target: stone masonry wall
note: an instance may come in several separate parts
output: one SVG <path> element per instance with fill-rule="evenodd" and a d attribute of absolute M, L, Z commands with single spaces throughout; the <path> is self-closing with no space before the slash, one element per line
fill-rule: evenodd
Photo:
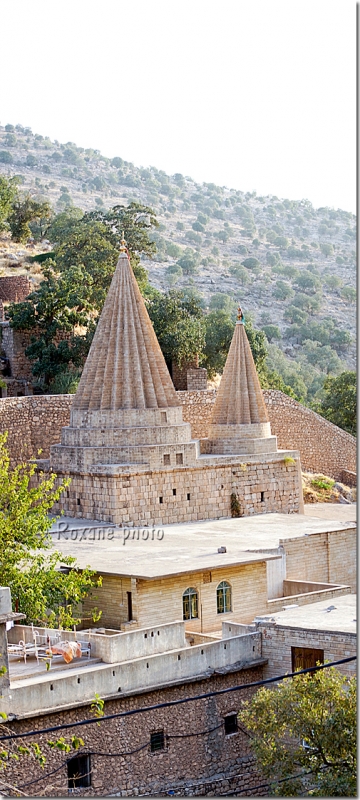
<path fill-rule="evenodd" d="M 139 472 L 132 471 L 126 474 L 106 473 L 104 468 L 101 474 L 69 474 L 71 485 L 62 495 L 54 511 L 63 510 L 71 516 L 99 520 L 132 526 L 167 524 L 197 520 L 226 518 L 231 516 L 232 502 L 236 499 L 239 505 L 237 516 L 271 512 L 288 513 L 299 513 L 302 500 L 301 482 L 299 478 L 299 462 L 293 458 L 297 453 L 289 452 L 290 463 L 286 463 L 281 455 L 275 454 L 260 456 L 259 460 L 243 464 L 234 456 L 229 458 L 229 463 L 206 465 Z"/>
<path fill-rule="evenodd" d="M 60 441 L 61 433 L 61 428 L 69 423 L 73 395 L 51 395 L 0 399 L 0 432 L 8 431 L 8 439 L 7 444 L 13 464 L 21 462 L 37 455 L 39 450 L 42 450 L 42 457 L 49 457 L 50 451 L 50 445 Z"/>
<path fill-rule="evenodd" d="M 254 758 L 250 755 L 249 740 L 240 729 L 235 734 L 225 735 L 224 717 L 239 712 L 242 700 L 251 699 L 254 689 L 244 689 L 182 704 L 84 726 L 78 729 L 85 743 L 79 752 L 91 754 L 91 788 L 75 791 L 80 796 L 130 796 L 147 794 L 167 796 L 170 792 L 178 796 L 223 795 L 229 792 L 240 792 L 246 796 L 266 796 L 266 791 L 254 788 L 266 782 L 255 771 Z M 176 686 L 161 688 L 126 697 L 119 697 L 105 702 L 104 711 L 105 715 L 129 711 L 239 685 L 245 685 L 262 678 L 262 665 L 223 674 L 213 674 Z M 38 738 L 34 734 L 30 741 L 38 741 L 45 746 L 47 761 L 43 771 L 34 759 L 22 758 L 14 764 L 10 759 L 6 774 L 7 784 L 22 787 L 26 796 L 64 797 L 68 795 L 66 759 L 70 756 L 54 748 L 50 751 L 45 744 L 49 736 L 45 734 Z M 69 723 L 93 717 L 88 705 L 82 707 L 8 723 L 7 727 L 14 732 L 24 732 L 65 723 Z M 165 734 L 165 748 L 156 752 L 150 751 L 150 735 L 161 731 Z M 114 669 L 114 696 L 121 680 L 121 666 Z M 68 739 L 77 729 L 62 732 Z M 112 758 L 103 754 L 124 754 Z"/>
<path fill-rule="evenodd" d="M 347 433 L 311 410 L 278 390 L 264 390 L 263 394 L 269 417 L 272 434 L 277 436 L 279 449 L 299 449 L 302 469 L 312 472 L 320 472 L 341 481 L 343 469 L 356 472 L 356 438 Z M 209 390 L 205 392 L 178 392 L 183 404 L 184 421 L 191 422 L 193 438 L 207 438 L 213 405 L 216 398 L 216 390 Z"/>
<path fill-rule="evenodd" d="M 286 673 L 292 671 L 291 647 L 302 647 L 324 650 L 324 661 L 336 661 L 349 656 L 357 655 L 356 638 L 355 634 L 314 630 L 296 629 L 263 621 L 256 626 L 262 632 L 262 656 L 268 659 L 268 664 L 265 668 L 264 673 L 265 678 Z M 337 667 L 342 673 L 353 677 L 356 673 L 356 661 Z"/>
<path fill-rule="evenodd" d="M 282 393 L 274 390 L 266 390 L 264 395 L 273 434 L 277 435 L 279 449 L 299 449 L 302 468 L 314 472 L 322 472 L 338 480 L 343 480 L 344 470 L 356 473 L 356 439 L 313 412 Z M 74 395 L 60 395 L 56 396 L 40 396 L 15 399 L 11 398 L 0 400 L 0 430 L 9 429 L 9 447 L 14 461 L 22 459 L 22 440 L 35 443 L 30 455 L 35 455 L 40 447 L 43 451 L 43 457 L 49 457 L 50 445 L 60 442 L 61 426 L 69 424 L 70 410 Z M 191 423 L 193 438 L 206 438 L 213 406 L 216 396 L 216 389 L 207 391 L 177 392 L 183 407 L 184 421 Z M 20 419 L 22 430 L 17 430 Z"/>
<path fill-rule="evenodd" d="M 24 275 L 15 275 L 11 276 L 0 276 L 0 300 L 7 302 L 22 302 L 28 296 L 32 289 L 32 284 L 28 277 Z"/>

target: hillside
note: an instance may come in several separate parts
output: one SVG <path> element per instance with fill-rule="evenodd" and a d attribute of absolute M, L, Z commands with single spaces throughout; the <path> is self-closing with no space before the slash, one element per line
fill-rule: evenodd
<path fill-rule="evenodd" d="M 324 208 L 314 209 L 310 202 L 260 196 L 210 184 L 197 184 L 190 178 L 177 174 L 169 176 L 153 167 L 139 168 L 119 157 L 110 159 L 91 149 L 85 150 L 72 143 L 60 144 L 20 126 L 7 125 L 0 129 L 0 174 L 21 176 L 22 185 L 38 199 L 49 199 L 57 212 L 72 204 L 86 210 L 96 207 L 103 208 L 136 200 L 153 207 L 160 223 L 156 238 L 159 253 L 153 261 L 144 260 L 152 285 L 164 291 L 171 286 L 199 291 L 205 307 L 233 309 L 238 300 L 256 326 L 264 328 L 269 340 L 269 366 L 278 370 L 295 389 L 306 385 L 310 401 L 328 373 L 337 374 L 345 369 L 355 369 L 355 296 L 356 274 L 355 258 L 356 220 L 353 214 L 337 209 Z M 23 262 L 27 249 L 3 241 L 2 266 L 7 272 L 30 267 Z M 6 258 L 11 251 L 20 252 L 18 260 Z M 39 267 L 33 277 L 39 281 Z"/>

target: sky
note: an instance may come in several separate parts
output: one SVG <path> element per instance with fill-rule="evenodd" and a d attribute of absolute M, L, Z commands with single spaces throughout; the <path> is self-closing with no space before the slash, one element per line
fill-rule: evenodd
<path fill-rule="evenodd" d="M 351 0 L 180 0 L 30 0 L 3 0 L 1 11 L 2 37 L 0 53 L 0 125 L 19 123 L 53 139 L 99 150 L 108 157 L 118 156 L 139 166 L 154 166 L 170 174 L 179 172 L 199 182 L 211 182 L 234 189 L 296 200 L 309 199 L 315 207 L 328 206 L 356 212 L 356 3 Z"/>

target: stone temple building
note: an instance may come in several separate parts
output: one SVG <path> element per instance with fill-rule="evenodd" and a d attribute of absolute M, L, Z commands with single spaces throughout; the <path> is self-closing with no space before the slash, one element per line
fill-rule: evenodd
<path fill-rule="evenodd" d="M 71 516 L 101 520 L 127 526 L 163 524 L 271 512 L 292 513 L 302 511 L 302 494 L 299 452 L 278 451 L 276 437 L 271 435 L 270 425 L 252 355 L 242 319 L 237 322 L 214 409 L 209 438 L 201 441 L 192 439 L 190 424 L 184 422 L 180 404 L 123 244 L 118 262 L 72 407 L 70 425 L 62 429 L 61 444 L 51 446 L 50 468 L 60 476 L 71 476 L 71 485 L 61 498 L 56 510 L 62 509 Z"/>

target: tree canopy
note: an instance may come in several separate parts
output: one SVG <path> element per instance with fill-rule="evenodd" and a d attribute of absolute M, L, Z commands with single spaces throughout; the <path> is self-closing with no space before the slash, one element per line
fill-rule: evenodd
<path fill-rule="evenodd" d="M 0 435 L 0 585 L 10 587 L 13 601 L 18 611 L 25 614 L 28 623 L 70 628 L 78 622 L 76 608 L 94 586 L 100 583 L 94 579 L 94 572 L 89 569 L 77 571 L 75 558 L 63 555 L 54 549 L 48 532 L 52 522 L 47 514 L 69 484 L 68 479 L 56 486 L 56 475 L 52 474 L 48 477 L 41 473 L 34 487 L 31 482 L 37 468 L 34 462 L 21 464 L 12 469 L 6 443 L 7 433 Z M 94 608 L 94 619 L 99 619 L 100 615 Z M 60 570 L 61 565 L 68 566 L 69 570 Z"/>
<path fill-rule="evenodd" d="M 356 377 L 356 373 L 352 371 L 345 371 L 336 377 L 331 376 L 327 377 L 324 383 L 324 396 L 320 404 L 316 409 L 327 419 L 351 434 L 355 437 L 357 431 L 356 412 L 357 398 Z"/>
<path fill-rule="evenodd" d="M 260 769 L 269 782 L 271 795 L 289 796 L 346 797 L 357 796 L 356 773 L 357 746 L 356 739 L 356 678 L 346 679 L 336 668 L 326 668 L 312 673 L 302 674 L 283 681 L 274 689 L 260 688 L 250 701 L 244 703 L 238 717 L 251 735 L 251 745 Z"/>

